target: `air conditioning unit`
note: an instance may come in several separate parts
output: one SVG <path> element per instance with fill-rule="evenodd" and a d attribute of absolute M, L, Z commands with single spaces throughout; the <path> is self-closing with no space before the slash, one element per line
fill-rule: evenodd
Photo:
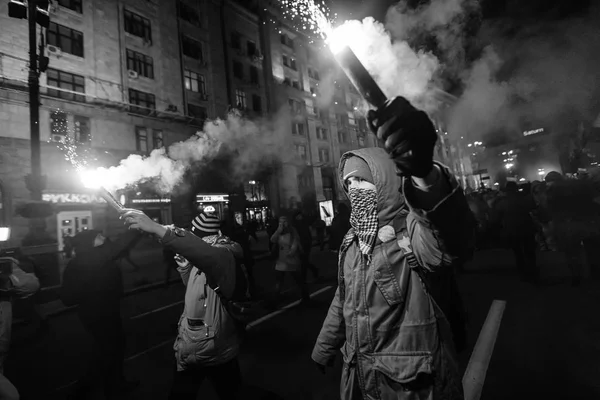
<path fill-rule="evenodd" d="M 61 48 L 58 47 L 53 45 L 47 45 L 47 50 L 49 54 L 53 54 L 56 56 L 60 56 L 62 55 L 62 51 Z"/>
<path fill-rule="evenodd" d="M 134 70 L 128 70 L 128 77 L 132 79 L 137 79 L 139 76 L 138 72 Z"/>
<path fill-rule="evenodd" d="M 51 141 L 54 142 L 61 143 L 65 143 L 66 141 L 66 136 L 64 135 L 56 134 L 52 134 L 51 137 Z"/>

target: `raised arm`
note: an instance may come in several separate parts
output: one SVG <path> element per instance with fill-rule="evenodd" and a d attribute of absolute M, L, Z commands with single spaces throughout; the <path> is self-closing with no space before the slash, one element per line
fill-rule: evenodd
<path fill-rule="evenodd" d="M 448 168 L 436 163 L 435 168 L 437 176 L 432 176 L 429 181 L 417 181 L 413 178 L 405 178 L 403 185 L 404 194 L 410 209 L 410 213 L 407 219 L 407 226 L 410 237 L 412 250 L 420 265 L 429 270 L 451 265 L 457 262 L 464 262 L 472 255 L 476 225 L 474 217 L 470 211 L 462 189 Z"/>

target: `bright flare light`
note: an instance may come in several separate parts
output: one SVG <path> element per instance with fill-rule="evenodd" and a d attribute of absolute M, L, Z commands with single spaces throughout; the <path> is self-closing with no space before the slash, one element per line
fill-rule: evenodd
<path fill-rule="evenodd" d="M 85 187 L 91 189 L 98 189 L 103 186 L 107 184 L 106 180 L 107 180 L 100 170 L 83 169 L 79 169 L 78 172 L 82 182 Z"/>
<path fill-rule="evenodd" d="M 0 227 L 0 242 L 4 242 L 9 240 L 10 236 L 10 228 L 8 227 Z"/>

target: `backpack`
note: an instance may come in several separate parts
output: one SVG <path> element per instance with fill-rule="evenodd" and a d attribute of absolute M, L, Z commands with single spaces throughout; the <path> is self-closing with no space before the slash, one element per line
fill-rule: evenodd
<path fill-rule="evenodd" d="M 251 298 L 249 291 L 249 281 L 246 268 L 242 260 L 235 257 L 236 267 L 236 279 L 234 292 L 231 298 L 227 298 L 222 292 L 218 286 L 213 289 L 230 315 L 241 327 L 245 329 L 247 325 L 268 313 L 265 307 L 259 302 Z"/>

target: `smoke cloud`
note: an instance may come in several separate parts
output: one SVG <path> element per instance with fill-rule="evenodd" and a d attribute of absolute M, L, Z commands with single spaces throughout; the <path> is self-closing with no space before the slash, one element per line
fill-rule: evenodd
<path fill-rule="evenodd" d="M 402 40 L 392 41 L 392 37 L 383 24 L 376 21 L 370 16 L 361 21 L 352 20 L 346 22 L 336 29 L 336 35 L 346 38 L 347 42 L 366 68 L 372 75 L 383 91 L 388 97 L 403 96 L 418 104 L 421 99 L 430 89 L 430 84 L 440 66 L 438 59 L 431 53 L 420 50 L 413 50 L 407 42 Z"/>
<path fill-rule="evenodd" d="M 218 119 L 206 123 L 203 130 L 198 132 L 188 140 L 175 143 L 165 149 L 156 149 L 148 156 L 132 155 L 120 162 L 118 166 L 96 169 L 86 178 L 99 180 L 108 190 L 117 190 L 140 182 L 151 181 L 159 192 L 169 193 L 182 182 L 185 174 L 190 168 L 201 168 L 213 160 L 224 150 L 234 155 L 234 160 L 227 171 L 232 179 L 244 179 L 250 177 L 261 168 L 275 161 L 291 161 L 295 156 L 290 139 L 286 140 L 291 122 L 288 108 L 283 108 L 273 119 L 248 120 L 236 113 L 229 113 L 226 119 Z"/>

